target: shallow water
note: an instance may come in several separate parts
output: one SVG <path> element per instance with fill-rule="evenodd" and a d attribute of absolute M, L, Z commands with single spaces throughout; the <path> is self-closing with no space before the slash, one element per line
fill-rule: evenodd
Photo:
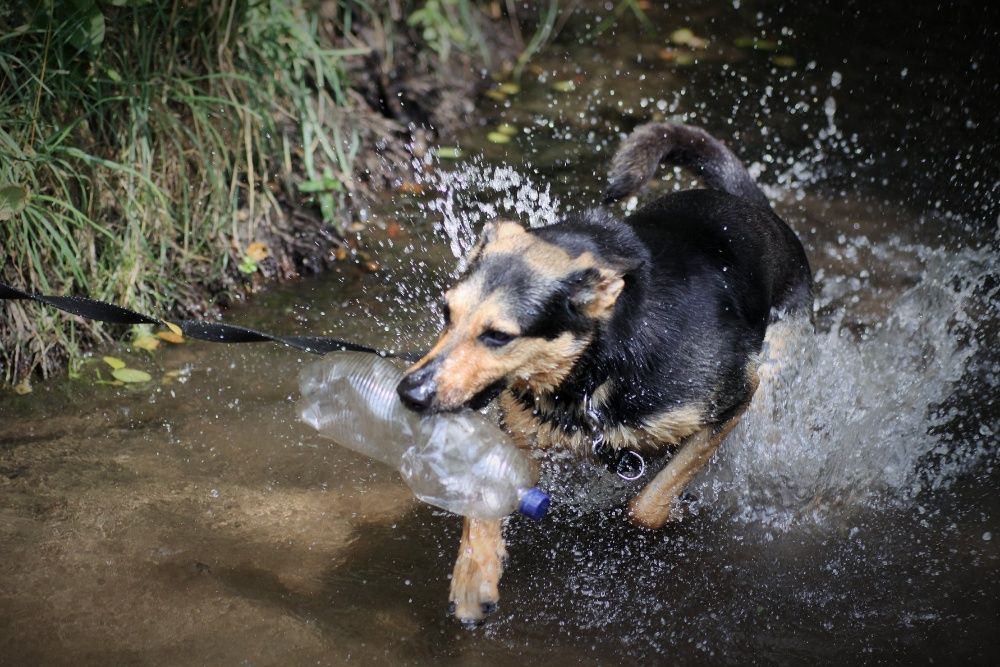
<path fill-rule="evenodd" d="M 92 384 L 94 366 L 84 367 L 82 380 L 47 383 L 27 397 L 0 396 L 0 664 L 340 664 L 346 662 L 515 664 L 544 659 L 590 664 L 652 661 L 675 663 L 988 661 L 1000 646 L 1000 513 L 998 456 L 997 245 L 996 118 L 985 95 L 963 96 L 986 66 L 975 29 L 957 46 L 949 31 L 977 24 L 960 14 L 930 37 L 916 25 L 936 18 L 908 5 L 854 23 L 850 45 L 827 34 L 841 11 L 817 6 L 813 16 L 790 15 L 779 6 L 712 7 L 687 2 L 679 8 L 650 11 L 660 26 L 690 25 L 714 45 L 690 68 L 659 59 L 665 35 L 634 45 L 628 23 L 600 54 L 571 44 L 540 59 L 545 78 L 494 109 L 461 142 L 467 153 L 483 152 L 485 161 L 469 166 L 442 164 L 426 177 L 427 195 L 373 203 L 372 230 L 364 236 L 382 270 L 372 275 L 347 265 L 325 276 L 273 289 L 227 315 L 227 320 L 280 332 L 329 333 L 407 351 L 426 346 L 439 322 L 438 296 L 474 235 L 472 221 L 505 214 L 537 225 L 594 200 L 617 131 L 658 114 L 687 114 L 733 141 L 806 246 L 817 280 L 817 334 L 796 343 L 788 363 L 696 484 L 685 522 L 658 533 L 633 530 L 613 501 L 619 488 L 586 468 L 554 463 L 546 473 L 559 503 L 543 523 L 512 520 L 500 611 L 486 624 L 468 631 L 446 616 L 448 578 L 458 540 L 460 520 L 415 502 L 393 472 L 318 438 L 295 419 L 296 377 L 308 355 L 271 346 L 176 345 L 150 356 L 118 348 L 106 351 L 153 372 L 156 385 L 129 389 Z M 768 54 L 737 49 L 733 39 L 748 34 L 783 39 L 798 68 L 773 67 Z M 513 143 L 496 147 L 482 138 L 499 121 L 522 129 Z M 575 93 L 553 93 L 551 81 L 577 79 Z M 660 191 L 689 184 L 683 176 L 658 183 Z"/>

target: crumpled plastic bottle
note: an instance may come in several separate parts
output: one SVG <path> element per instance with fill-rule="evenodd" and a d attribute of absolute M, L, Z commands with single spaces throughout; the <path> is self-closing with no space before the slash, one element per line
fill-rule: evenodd
<path fill-rule="evenodd" d="M 527 454 L 516 447 L 502 431 L 478 413 L 471 411 L 423 415 L 408 410 L 398 398 L 396 387 L 404 372 L 394 361 L 373 354 L 358 352 L 334 352 L 304 369 L 300 378 L 301 399 L 299 406 L 301 418 L 321 434 L 348 448 L 378 460 L 399 470 L 406 484 L 420 500 L 457 514 L 479 518 L 500 518 L 516 510 L 536 520 L 544 517 L 549 505 L 549 495 L 534 486 L 535 468 Z"/>

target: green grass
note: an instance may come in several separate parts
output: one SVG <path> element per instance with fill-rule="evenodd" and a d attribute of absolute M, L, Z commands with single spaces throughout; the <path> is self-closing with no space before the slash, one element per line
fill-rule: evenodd
<path fill-rule="evenodd" d="M 21 2 L 0 11 L 0 187 L 13 185 L 30 193 L 26 204 L 0 222 L 2 280 L 26 289 L 57 294 L 82 293 L 150 313 L 167 313 L 180 303 L 204 304 L 207 292 L 240 289 L 245 278 L 235 269 L 250 242 L 280 237 L 283 216 L 278 202 L 299 200 L 298 184 L 310 182 L 327 221 L 334 227 L 359 144 L 357 127 L 335 116 L 349 107 L 343 61 L 368 51 L 362 44 L 334 49 L 333 44 L 355 42 L 350 26 L 381 18 L 369 4 L 344 0 L 335 4 L 337 14 L 319 19 L 318 5 L 300 0 L 236 0 L 147 2 L 140 0 L 51 0 L 47 2 Z M 21 302 L 5 302 L 0 314 L 0 366 L 7 381 L 16 381 L 37 368 L 48 374 L 86 342 L 106 338 L 106 328 Z"/>
<path fill-rule="evenodd" d="M 392 62 L 395 38 L 404 34 L 444 61 L 459 51 L 483 64 L 490 55 L 479 27 L 489 3 L 470 0 L 421 0 L 395 3 L 361 0 L 16 0 L 0 9 L 0 279 L 19 288 L 50 294 L 83 294 L 155 315 L 203 313 L 215 297 L 247 289 L 259 265 L 246 255 L 249 244 L 262 241 L 272 250 L 272 266 L 289 266 L 282 239 L 289 238 L 287 208 L 312 202 L 326 223 L 338 231 L 359 152 L 365 148 L 345 65 L 376 47 L 382 60 Z M 122 332 L 28 302 L 0 302 L 0 376 L 14 384 L 37 370 L 48 376 L 89 346 Z M 557 10 L 552 0 L 518 67 L 549 38 Z M 377 44 L 368 43 L 371 34 L 382 35 Z"/>

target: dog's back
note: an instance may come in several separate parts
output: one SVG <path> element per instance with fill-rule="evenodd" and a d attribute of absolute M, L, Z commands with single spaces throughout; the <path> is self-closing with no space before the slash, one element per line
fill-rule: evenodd
<path fill-rule="evenodd" d="M 638 127 L 622 143 L 612 161 L 604 199 L 607 204 L 636 192 L 651 178 L 660 162 L 680 166 L 699 176 L 709 190 L 692 190 L 666 195 L 640 209 L 625 220 L 648 247 L 655 250 L 656 277 L 673 282 L 704 274 L 719 276 L 741 316 L 760 327 L 760 336 L 768 323 L 781 314 L 811 311 L 812 297 L 811 274 L 803 247 L 792 230 L 773 212 L 767 199 L 737 157 L 721 142 L 700 128 L 674 123 L 652 123 Z"/>

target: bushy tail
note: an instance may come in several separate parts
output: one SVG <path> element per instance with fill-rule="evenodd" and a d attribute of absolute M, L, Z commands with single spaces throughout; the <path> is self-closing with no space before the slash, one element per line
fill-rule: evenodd
<path fill-rule="evenodd" d="M 622 143 L 614 156 L 609 173 L 609 184 L 604 195 L 604 202 L 608 203 L 619 200 L 637 191 L 653 176 L 658 165 L 662 162 L 680 166 L 699 176 L 707 187 L 742 197 L 764 207 L 770 207 L 769 202 L 740 161 L 723 143 L 700 128 L 676 123 L 650 123 L 637 127 Z"/>

